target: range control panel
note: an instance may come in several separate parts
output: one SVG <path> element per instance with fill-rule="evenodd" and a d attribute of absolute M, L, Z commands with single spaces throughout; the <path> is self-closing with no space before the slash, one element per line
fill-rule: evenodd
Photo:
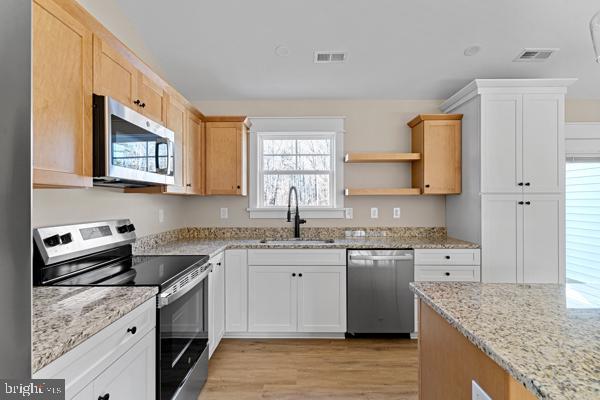
<path fill-rule="evenodd" d="M 81 256 L 131 243 L 136 240 L 135 227 L 129 219 L 122 219 L 79 224 L 36 228 L 33 232 L 34 241 L 46 265 L 48 265 Z"/>

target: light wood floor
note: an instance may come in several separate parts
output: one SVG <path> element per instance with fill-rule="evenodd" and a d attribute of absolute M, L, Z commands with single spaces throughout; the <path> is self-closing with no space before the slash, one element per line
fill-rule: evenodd
<path fill-rule="evenodd" d="M 237 340 L 223 340 L 209 362 L 209 378 L 198 400 L 249 399 L 275 399 L 279 400 L 306 399 L 363 399 L 372 400 L 395 399 L 417 399 L 417 342 L 406 339 L 299 340 Z"/>

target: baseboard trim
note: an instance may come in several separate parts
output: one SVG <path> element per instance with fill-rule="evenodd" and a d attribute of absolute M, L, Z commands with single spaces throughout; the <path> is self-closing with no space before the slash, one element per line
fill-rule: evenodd
<path fill-rule="evenodd" d="M 222 338 L 237 339 L 345 339 L 345 333 L 317 333 L 295 332 L 276 332 L 272 333 L 256 332 L 227 332 Z"/>

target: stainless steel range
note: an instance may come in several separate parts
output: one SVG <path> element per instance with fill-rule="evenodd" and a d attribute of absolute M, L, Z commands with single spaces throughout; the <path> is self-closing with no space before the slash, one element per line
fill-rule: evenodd
<path fill-rule="evenodd" d="M 160 288 L 157 303 L 157 355 L 156 398 L 162 400 L 196 400 L 206 380 L 208 371 L 208 278 L 209 271 L 208 256 L 133 256 L 131 244 L 136 238 L 134 225 L 127 219 L 80 224 L 38 228 L 33 231 L 34 242 L 33 283 L 37 285 L 74 286 L 153 286 Z"/>

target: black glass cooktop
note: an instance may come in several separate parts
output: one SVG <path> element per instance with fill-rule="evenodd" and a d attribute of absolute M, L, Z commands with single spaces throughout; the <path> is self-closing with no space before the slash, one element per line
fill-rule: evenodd
<path fill-rule="evenodd" d="M 167 256 L 131 256 L 116 260 L 103 266 L 60 280 L 52 282 L 53 285 L 83 286 L 92 285 L 101 285 L 120 286 L 124 285 L 145 286 L 158 286 L 164 289 L 188 271 L 204 264 L 208 261 L 209 256 L 169 255 Z"/>

